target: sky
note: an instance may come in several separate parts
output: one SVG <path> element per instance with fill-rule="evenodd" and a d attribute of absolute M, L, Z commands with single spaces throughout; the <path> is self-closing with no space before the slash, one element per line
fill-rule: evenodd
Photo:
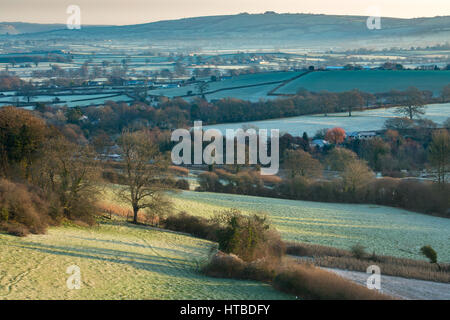
<path fill-rule="evenodd" d="M 78 5 L 81 10 L 81 24 L 117 25 L 136 24 L 157 21 L 199 16 L 234 14 L 243 12 L 254 13 L 262 13 L 266 11 L 275 11 L 279 13 L 312 13 L 358 15 L 369 16 L 373 12 L 378 10 L 381 16 L 406 18 L 450 15 L 450 0 L 296 0 L 156 0 L 0 0 L 0 22 L 8 22 L 65 23 L 70 15 L 66 13 L 68 5 Z"/>

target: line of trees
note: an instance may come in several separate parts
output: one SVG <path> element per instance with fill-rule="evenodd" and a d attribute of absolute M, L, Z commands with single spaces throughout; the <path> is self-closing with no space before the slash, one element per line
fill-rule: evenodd
<path fill-rule="evenodd" d="M 98 213 L 98 197 L 101 193 L 102 185 L 101 180 L 105 165 L 100 159 L 95 143 L 84 140 L 72 139 L 71 130 L 65 127 L 60 128 L 50 125 L 29 111 L 13 107 L 2 107 L 0 111 L 0 229 L 19 235 L 45 232 L 47 225 L 58 224 L 67 219 L 81 223 L 94 224 Z M 125 130 L 115 141 L 123 160 L 115 172 L 121 177 L 121 183 L 117 189 L 117 195 L 133 208 L 134 217 L 133 221 L 137 224 L 139 211 L 144 209 L 153 215 L 170 209 L 170 203 L 164 196 L 164 191 L 173 189 L 175 185 L 170 173 L 168 158 L 159 148 L 161 144 L 156 140 L 161 138 L 159 131 L 153 132 L 146 130 L 137 131 Z"/>
<path fill-rule="evenodd" d="M 302 145 L 294 143 L 304 139 L 283 136 L 280 141 L 282 168 L 282 180 L 260 176 L 257 167 L 246 167 L 239 170 L 235 168 L 212 168 L 211 172 L 202 173 L 199 177 L 199 190 L 206 191 L 243 194 L 272 197 L 329 202 L 372 203 L 404 208 L 415 211 L 449 217 L 450 199 L 450 187 L 448 183 L 450 164 L 450 136 L 448 130 L 442 129 L 431 132 L 427 148 L 422 151 L 427 163 L 427 172 L 435 176 L 435 183 L 389 178 L 376 179 L 373 169 L 389 168 L 396 160 L 393 156 L 403 157 L 406 150 L 411 150 L 410 158 L 418 157 L 417 148 L 420 144 L 401 140 L 398 132 L 388 131 L 384 140 L 380 138 L 368 140 L 355 140 L 338 146 L 334 145 L 321 149 L 315 148 L 311 149 L 299 147 Z M 358 149 L 358 153 L 354 152 L 352 148 Z"/>

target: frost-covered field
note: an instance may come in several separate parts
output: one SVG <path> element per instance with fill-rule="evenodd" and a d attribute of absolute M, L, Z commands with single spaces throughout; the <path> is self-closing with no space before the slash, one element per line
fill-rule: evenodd
<path fill-rule="evenodd" d="M 56 98 L 59 98 L 61 102 L 56 104 L 65 105 L 69 107 L 96 105 L 102 104 L 107 101 L 122 102 L 132 102 L 131 98 L 124 94 L 119 95 L 117 94 L 105 93 L 107 94 L 89 94 L 83 95 L 79 94 L 71 95 L 40 95 L 32 97 L 33 98 L 29 101 L 33 103 L 37 102 L 50 103 Z M 16 97 L 15 96 L 1 97 L 0 95 L 0 106 L 14 105 Z M 19 98 L 21 102 L 26 102 L 28 98 L 21 96 Z"/>
<path fill-rule="evenodd" d="M 323 90 L 327 90 L 333 92 L 339 92 L 357 89 L 366 92 L 375 93 L 388 92 L 393 89 L 400 90 L 404 90 L 411 86 L 414 86 L 422 90 L 430 90 L 437 96 L 444 86 L 450 83 L 450 71 L 428 71 L 406 70 L 402 71 L 380 70 L 362 70 L 360 71 L 338 71 L 314 72 L 293 81 L 278 89 L 275 93 L 290 94 L 294 94 L 301 88 L 316 92 Z"/>
<path fill-rule="evenodd" d="M 300 72 L 268 72 L 266 73 L 250 74 L 233 77 L 222 81 L 210 82 L 208 84 L 207 92 L 229 88 L 252 85 L 258 85 L 254 88 L 242 88 L 231 90 L 226 90 L 206 96 L 210 99 L 217 99 L 227 97 L 233 97 L 246 100 L 255 99 L 255 92 L 258 93 L 257 98 L 267 98 L 267 93 L 278 85 L 277 84 L 267 85 L 263 85 L 264 83 L 271 82 L 279 82 L 288 80 L 302 73 Z M 160 89 L 150 90 L 148 94 L 161 95 L 169 97 L 181 96 L 186 95 L 188 91 L 192 91 L 193 94 L 198 94 L 197 85 L 190 85 L 182 87 L 176 88 Z M 251 91 L 251 95 L 247 98 L 249 90 Z"/>
<path fill-rule="evenodd" d="M 203 277 L 198 271 L 198 266 L 208 257 L 208 253 L 213 243 L 183 235 L 115 222 L 109 222 L 93 228 L 69 227 L 50 228 L 47 235 L 34 235 L 23 238 L 0 234 L 0 300 L 9 299 L 200 299 L 252 299 L 256 300 L 271 299 L 290 299 L 294 297 L 279 292 L 268 285 L 256 282 Z M 80 290 L 68 290 L 66 283 L 68 276 L 66 269 L 72 265 L 80 266 L 82 283 Z"/>
<path fill-rule="evenodd" d="M 237 123 L 220 124 L 208 126 L 204 128 L 215 128 L 223 131 L 227 129 L 236 129 L 241 128 L 245 125 L 250 125 L 255 126 L 261 129 L 278 129 L 282 132 L 288 133 L 292 135 L 302 135 L 303 132 L 307 132 L 311 137 L 320 129 L 326 128 L 341 127 L 348 132 L 357 131 L 374 130 L 378 130 L 383 128 L 384 123 L 387 119 L 400 116 L 395 112 L 395 108 L 384 108 L 351 113 L 353 117 L 348 117 L 348 113 L 341 113 L 329 114 L 326 118 L 323 114 L 317 115 L 311 115 L 278 119 Z M 450 115 L 450 103 L 445 104 L 439 104 L 429 105 L 426 109 L 426 113 L 423 117 L 434 121 L 441 125 Z"/>
<path fill-rule="evenodd" d="M 210 216 L 216 211 L 228 208 L 235 208 L 248 212 L 264 212 L 268 214 L 277 229 L 281 232 L 284 239 L 295 241 L 308 242 L 347 249 L 354 244 L 359 243 L 367 247 L 368 253 L 374 251 L 379 254 L 418 259 L 425 259 L 418 252 L 423 245 L 431 245 L 438 253 L 438 260 L 444 262 L 450 262 L 450 220 L 411 212 L 406 210 L 373 205 L 345 204 L 326 203 L 277 199 L 247 196 L 185 191 L 178 194 L 173 195 L 178 210 L 183 210 L 195 215 Z"/>
<path fill-rule="evenodd" d="M 261 99 L 276 99 L 276 96 L 267 96 L 268 91 L 269 92 L 277 86 L 277 84 L 271 84 L 267 85 L 264 85 L 245 88 L 241 88 L 232 90 L 227 90 L 221 91 L 211 94 L 206 95 L 206 98 L 209 100 L 226 98 L 231 97 L 238 99 L 246 100 L 256 102 Z"/>

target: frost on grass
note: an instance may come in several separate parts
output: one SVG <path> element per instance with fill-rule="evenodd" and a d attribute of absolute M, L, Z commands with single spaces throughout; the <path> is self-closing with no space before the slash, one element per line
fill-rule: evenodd
<path fill-rule="evenodd" d="M 424 260 L 419 249 L 426 244 L 431 245 L 437 252 L 439 262 L 450 262 L 450 252 L 447 245 L 450 232 L 450 220 L 411 212 L 406 210 L 374 205 L 325 203 L 294 200 L 275 199 L 249 196 L 185 191 L 173 196 L 177 208 L 194 215 L 211 216 L 217 211 L 226 208 L 234 208 L 247 212 L 266 212 L 285 240 L 307 242 L 340 248 L 348 249 L 355 244 L 360 243 L 366 247 L 367 252 L 415 259 Z"/>
<path fill-rule="evenodd" d="M 1 254 L 0 267 L 0 300 L 5 299 L 288 299 L 293 297 L 278 292 L 267 285 L 255 282 L 208 278 L 198 273 L 198 268 L 207 258 L 213 243 L 191 237 L 125 224 L 121 222 L 109 222 L 93 228 L 67 227 L 50 228 L 47 235 L 35 235 L 23 238 L 0 234 L 0 250 Z M 66 268 L 72 265 L 80 266 L 82 283 L 80 290 L 68 290 L 66 284 L 67 277 Z"/>

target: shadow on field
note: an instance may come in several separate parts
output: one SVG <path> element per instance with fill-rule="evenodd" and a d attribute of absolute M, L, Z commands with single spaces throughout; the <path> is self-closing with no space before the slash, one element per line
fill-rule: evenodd
<path fill-rule="evenodd" d="M 165 240 L 165 242 L 181 248 L 187 249 L 185 251 L 183 250 L 155 246 L 153 243 L 152 245 L 146 244 L 141 244 L 133 242 L 129 242 L 117 240 L 113 240 L 92 238 L 79 236 L 65 236 L 67 237 L 81 240 L 94 241 L 108 244 L 112 244 L 124 246 L 128 246 L 140 248 L 170 252 L 180 255 L 187 255 L 187 251 L 195 251 L 200 249 L 198 248 L 204 248 L 208 249 L 212 246 L 208 244 L 201 244 L 201 243 L 197 246 L 191 246 L 184 243 L 177 243 Z"/>
<path fill-rule="evenodd" d="M 79 258 L 88 259 L 120 264 L 126 264 L 141 269 L 168 275 L 173 275 L 180 276 L 180 270 L 187 274 L 187 273 L 194 274 L 196 269 L 189 267 L 189 260 L 169 257 L 163 257 L 156 255 L 135 253 L 113 249 L 82 247 L 79 248 L 66 246 L 53 246 L 42 244 L 35 243 L 31 244 L 20 244 L 22 245 L 13 244 L 9 245 L 28 250 L 32 250 L 44 253 Z"/>

